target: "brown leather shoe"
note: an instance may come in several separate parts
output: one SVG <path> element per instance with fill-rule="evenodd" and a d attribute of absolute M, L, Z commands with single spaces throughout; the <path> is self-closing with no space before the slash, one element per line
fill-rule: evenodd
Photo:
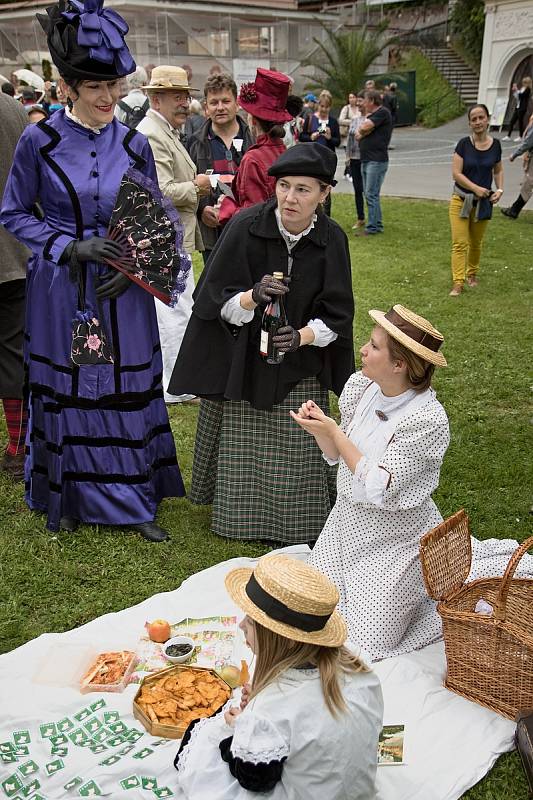
<path fill-rule="evenodd" d="M 474 275 L 470 275 L 472 276 L 467 276 L 466 280 L 467 284 L 470 288 L 474 288 L 478 286 L 479 282 L 478 278 Z"/>
<path fill-rule="evenodd" d="M 2 460 L 1 467 L 2 470 L 10 475 L 15 481 L 24 480 L 24 462 L 25 458 L 24 453 L 16 455 L 12 455 L 5 452 Z"/>
<path fill-rule="evenodd" d="M 463 284 L 459 283 L 454 283 L 452 288 L 450 292 L 449 291 L 449 296 L 454 297 L 458 296 L 462 293 L 463 289 Z"/>

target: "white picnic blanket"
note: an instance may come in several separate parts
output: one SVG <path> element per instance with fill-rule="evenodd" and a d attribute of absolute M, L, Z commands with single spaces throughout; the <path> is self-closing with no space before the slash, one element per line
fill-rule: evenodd
<path fill-rule="evenodd" d="M 76 687 L 46 685 L 36 682 L 36 674 L 66 676 L 76 660 L 77 654 L 92 645 L 98 653 L 111 642 L 114 649 L 135 648 L 146 620 L 162 617 L 172 621 L 184 618 L 236 613 L 236 608 L 224 590 L 224 576 L 231 568 L 253 565 L 252 559 L 236 558 L 191 576 L 177 590 L 156 595 L 135 606 L 97 619 L 71 632 L 43 635 L 0 657 L 0 797 L 23 798 L 31 794 L 27 788 L 34 780 L 32 800 L 105 795 L 116 800 L 135 800 L 170 796 L 178 800 L 184 798 L 177 787 L 173 761 L 179 742 L 167 741 L 160 744 L 146 732 L 135 742 L 124 740 L 100 752 L 73 743 L 68 736 L 89 725 L 92 737 L 103 727 L 114 726 L 120 738 L 123 729 L 144 731 L 132 714 L 132 699 L 138 687 L 130 686 L 121 694 L 80 694 Z M 513 723 L 442 688 L 445 667 L 444 648 L 440 642 L 421 651 L 384 661 L 374 666 L 382 682 L 385 704 L 385 724 L 405 724 L 405 765 L 378 767 L 378 800 L 455 800 L 485 775 L 500 754 L 512 748 Z M 283 551 L 303 559 L 309 554 L 307 546 L 296 546 Z M 51 741 L 40 726 L 54 723 L 57 740 Z M 85 708 L 89 712 L 85 718 L 76 719 Z M 106 706 L 97 707 L 103 697 Z"/>

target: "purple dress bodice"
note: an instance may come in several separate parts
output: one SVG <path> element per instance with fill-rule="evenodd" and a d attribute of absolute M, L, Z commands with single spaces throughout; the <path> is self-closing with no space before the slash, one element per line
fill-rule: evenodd
<path fill-rule="evenodd" d="M 26 499 L 30 507 L 48 512 L 48 528 L 57 531 L 61 515 L 88 522 L 114 524 L 140 523 L 153 520 L 160 498 L 167 496 L 182 496 L 184 491 L 163 397 L 161 352 L 153 297 L 133 283 L 122 296 L 97 304 L 94 284 L 111 269 L 106 264 L 84 264 L 85 292 L 81 302 L 78 283 L 71 281 L 68 267 L 59 262 L 70 241 L 105 235 L 122 177 L 131 165 L 157 182 L 154 160 L 147 139 L 115 120 L 97 133 L 78 124 L 59 110 L 46 122 L 28 126 L 20 138 L 3 198 L 0 222 L 33 252 L 28 265 L 26 317 L 25 359 L 28 371 L 30 424 L 26 470 Z M 99 315 L 114 349 L 114 363 L 75 365 L 71 360 L 72 324 L 80 305 Z"/>

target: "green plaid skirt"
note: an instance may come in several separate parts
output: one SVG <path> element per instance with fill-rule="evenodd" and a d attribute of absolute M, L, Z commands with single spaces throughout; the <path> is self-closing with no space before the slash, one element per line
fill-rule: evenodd
<path fill-rule="evenodd" d="M 320 533 L 335 500 L 336 468 L 327 465 L 313 437 L 302 430 L 290 417 L 289 410 L 295 410 L 308 399 L 312 399 L 329 414 L 328 392 L 322 389 L 315 378 L 306 378 L 299 383 L 282 402 L 269 411 L 256 410 L 246 401 L 214 401 L 202 400 L 198 419 L 193 466 L 192 484 L 188 499 L 197 504 L 213 504 L 212 528 L 215 533 L 231 538 L 250 540 L 255 539 L 270 540 L 290 544 L 314 541 Z"/>

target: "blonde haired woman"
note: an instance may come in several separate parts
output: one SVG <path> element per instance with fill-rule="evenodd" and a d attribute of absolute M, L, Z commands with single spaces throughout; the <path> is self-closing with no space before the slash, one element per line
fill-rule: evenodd
<path fill-rule="evenodd" d="M 332 800 L 372 800 L 375 796 L 375 780 L 378 736 L 382 726 L 382 699 L 379 680 L 346 645 L 346 623 L 336 609 L 339 594 L 333 584 L 314 568 L 283 555 L 272 555 L 261 558 L 255 569 L 243 568 L 234 570 L 226 577 L 226 587 L 232 599 L 248 614 L 240 625 L 257 659 L 251 688 L 246 692 L 240 708 L 226 707 L 225 714 L 195 722 L 185 735 L 176 762 L 179 784 L 188 800 L 203 800 L 208 797 L 224 800 L 243 800 L 268 791 L 269 800 L 292 800 L 322 797 Z"/>

